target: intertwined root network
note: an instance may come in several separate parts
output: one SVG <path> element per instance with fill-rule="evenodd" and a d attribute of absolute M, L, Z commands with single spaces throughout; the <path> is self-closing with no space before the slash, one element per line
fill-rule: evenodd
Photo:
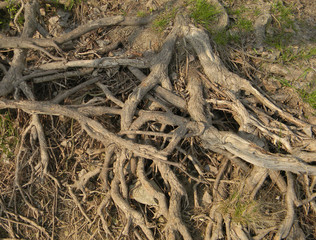
<path fill-rule="evenodd" d="M 293 116 L 276 104 L 249 81 L 229 71 L 213 52 L 208 35 L 205 31 L 191 24 L 185 15 L 179 12 L 171 30 L 157 53 L 146 58 L 101 57 L 82 60 L 66 60 L 63 44 L 95 29 L 108 26 L 147 25 L 152 18 L 107 17 L 78 27 L 72 31 L 56 38 L 32 38 L 36 28 L 36 0 L 25 5 L 25 23 L 21 38 L 5 37 L 0 38 L 0 48 L 14 48 L 14 56 L 9 70 L 5 73 L 0 85 L 0 109 L 13 109 L 29 118 L 21 135 L 20 146 L 15 157 L 15 171 L 10 192 L 2 193 L 0 200 L 1 225 L 13 239 L 21 235 L 24 229 L 37 232 L 39 238 L 54 238 L 63 232 L 61 223 L 71 215 L 64 212 L 67 208 L 76 210 L 75 218 L 92 238 L 113 238 L 129 236 L 133 239 L 191 239 L 195 238 L 214 239 L 261 239 L 268 235 L 276 239 L 283 239 L 290 235 L 305 236 L 297 222 L 295 208 L 305 206 L 310 212 L 316 213 L 314 186 L 316 182 L 315 149 L 315 126 Z M 36 100 L 38 86 L 74 77 L 81 79 L 79 84 L 73 84 L 65 91 L 56 93 L 52 99 Z M 50 126 L 61 122 L 71 129 L 71 141 L 56 142 L 58 134 L 53 138 L 48 135 Z M 25 66 L 25 58 L 29 50 L 36 50 L 50 58 L 49 63 L 39 64 L 29 69 Z M 270 194 L 285 196 L 284 201 L 269 208 L 257 199 L 265 199 L 265 191 L 268 185 L 276 185 Z M 126 79 L 113 79 L 120 74 L 133 80 L 132 90 L 118 92 L 120 81 L 126 86 Z M 88 102 L 75 103 L 74 99 L 85 92 L 91 94 Z M 26 97 L 7 98 L 16 88 Z M 88 156 L 97 156 L 97 164 L 83 159 Z M 81 152 L 74 153 L 76 141 L 81 143 Z M 66 171 L 68 164 L 75 164 L 71 173 Z M 45 192 L 41 186 L 45 186 L 46 193 L 41 199 L 37 193 Z M 27 205 L 27 210 L 20 210 L 20 204 Z M 74 163 L 69 155 L 78 157 Z M 240 217 L 235 212 L 242 207 Z M 65 150 L 54 150 L 53 145 Z M 108 71 L 117 71 L 109 76 Z M 300 197 L 297 191 L 300 185 Z"/>

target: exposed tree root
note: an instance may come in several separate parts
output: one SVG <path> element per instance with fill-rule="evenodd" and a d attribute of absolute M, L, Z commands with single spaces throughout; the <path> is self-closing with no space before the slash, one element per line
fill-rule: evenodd
<path fill-rule="evenodd" d="M 40 50 L 53 60 L 58 60 L 45 48 L 52 47 L 62 55 L 62 44 L 98 28 L 114 25 L 144 25 L 149 23 L 153 17 L 131 18 L 120 16 L 108 17 L 82 25 L 70 32 L 51 39 L 31 39 L 35 29 L 28 30 L 35 16 L 36 1 L 31 1 L 25 5 L 25 24 L 21 38 L 0 38 L 0 47 L 5 48 L 16 48 L 11 66 L 0 83 L 0 109 L 22 110 L 30 115 L 30 120 L 22 135 L 19 151 L 16 156 L 14 183 L 11 202 L 1 194 L 0 203 L 0 224 L 12 238 L 18 237 L 20 231 L 18 226 L 22 224 L 41 233 L 44 239 L 55 235 L 55 228 L 45 221 L 41 222 L 46 210 L 39 199 L 31 199 L 43 181 L 48 184 L 51 180 L 61 189 L 68 187 L 65 194 L 79 211 L 83 228 L 89 226 L 90 237 L 94 238 L 98 232 L 101 237 L 111 238 L 129 236 L 133 239 L 192 239 L 196 238 L 213 239 L 262 239 L 269 234 L 275 239 L 282 239 L 296 231 L 303 231 L 295 222 L 295 207 L 308 205 L 315 212 L 316 159 L 315 140 L 316 127 L 291 115 L 267 97 L 247 80 L 229 71 L 211 49 L 209 37 L 205 31 L 190 24 L 188 18 L 179 11 L 172 29 L 165 39 L 159 52 L 150 58 L 131 59 L 127 58 L 104 57 L 97 59 L 54 61 L 35 66 L 29 75 L 22 76 L 25 66 L 25 57 L 28 49 Z M 238 222 L 231 211 L 225 207 L 227 202 L 237 202 L 241 207 L 243 197 L 254 202 L 269 180 L 276 185 L 278 194 L 285 195 L 286 214 L 277 215 L 283 217 L 278 226 L 263 222 L 261 227 L 253 220 L 245 221 L 244 211 Z M 53 171 L 64 161 L 71 164 L 71 157 L 53 160 L 54 150 L 49 149 L 53 140 L 49 139 L 45 125 L 56 120 L 53 116 L 62 121 L 75 120 L 88 136 L 90 143 L 75 137 L 73 124 L 71 124 L 71 146 L 66 148 L 70 156 L 80 155 L 73 165 L 71 180 L 62 180 L 62 174 Z M 39 85 L 77 76 L 83 77 L 92 73 L 93 76 L 44 101 L 37 101 L 38 92 L 26 82 L 32 82 Z M 182 95 L 174 89 L 178 82 L 170 74 L 174 52 L 178 43 L 184 43 L 185 49 L 197 58 L 189 63 L 188 56 L 181 62 L 184 73 Z M 134 86 L 131 93 L 116 91 L 110 84 L 113 78 L 101 71 L 127 66 L 125 78 L 131 74 Z M 188 222 L 186 213 L 198 209 L 203 209 L 204 223 L 204 233 L 197 236 Z M 14 214 L 7 209 L 16 209 L 18 193 L 28 208 L 25 217 L 17 210 Z M 93 166 L 93 155 L 101 156 L 96 150 L 87 156 L 88 151 L 98 144 L 102 145 L 103 157 L 99 164 Z M 13 100 L 5 97 L 15 89 L 22 91 L 28 100 Z M 74 98 L 85 91 L 91 91 L 90 97 L 86 103 L 75 104 Z M 218 114 L 230 113 L 232 124 L 228 125 L 218 119 Z M 303 188 L 304 200 L 298 197 L 294 187 L 297 182 Z M 210 197 L 211 201 L 201 203 L 199 197 L 205 191 Z M 83 141 L 83 151 L 75 154 L 75 143 Z M 49 194 L 43 201 L 49 205 Z M 40 115 L 50 116 L 51 120 L 46 119 Z M 24 176 L 25 168 L 30 176 Z M 238 181 L 230 181 L 239 175 Z M 212 157 L 217 153 L 222 157 Z M 109 212 L 114 210 L 113 217 Z"/>

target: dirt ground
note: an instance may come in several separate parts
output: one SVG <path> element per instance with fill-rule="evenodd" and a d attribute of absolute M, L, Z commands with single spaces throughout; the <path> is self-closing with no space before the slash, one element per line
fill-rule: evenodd
<path fill-rule="evenodd" d="M 316 139 L 316 5 L 308 0 L 266 1 L 229 0 L 220 2 L 199 0 L 186 1 L 152 0 L 125 1 L 117 0 L 55 1 L 32 1 L 0 8 L 0 78 L 0 169 L 0 239 L 23 239 L 309 239 L 316 239 Z M 31 19 L 30 28 L 37 25 L 32 34 L 24 30 L 30 17 L 27 12 L 34 5 L 38 10 L 35 25 Z M 215 18 L 207 21 L 203 18 L 206 10 L 214 13 Z M 15 83 L 4 89 L 6 80 Z M 49 39 L 44 43 L 30 39 Z M 202 5 L 202 11 L 197 12 L 198 4 Z M 86 32 L 80 26 L 90 27 Z"/>

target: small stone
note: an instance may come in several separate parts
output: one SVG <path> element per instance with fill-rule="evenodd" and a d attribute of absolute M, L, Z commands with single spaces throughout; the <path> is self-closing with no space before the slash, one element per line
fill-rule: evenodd
<path fill-rule="evenodd" d="M 58 16 L 54 16 L 50 18 L 49 19 L 48 21 L 50 25 L 54 25 L 57 24 L 58 20 L 59 22 L 59 17 Z"/>
<path fill-rule="evenodd" d="M 152 206 L 158 206 L 158 205 L 155 199 L 152 194 L 150 194 L 147 190 L 142 184 L 138 183 L 135 183 L 137 184 L 131 186 L 130 194 L 130 198 L 131 198 L 143 204 L 149 205 Z M 156 184 L 152 181 L 151 182 L 152 184 Z M 158 186 L 157 187 L 158 189 Z"/>
<path fill-rule="evenodd" d="M 79 179 L 84 175 L 88 172 L 86 171 L 88 170 L 82 169 L 79 173 L 78 175 Z"/>
<path fill-rule="evenodd" d="M 94 70 L 92 73 L 92 76 L 96 77 L 97 75 L 98 77 L 98 70 Z"/>
<path fill-rule="evenodd" d="M 103 48 L 110 44 L 111 42 L 111 41 L 107 39 L 102 39 L 104 40 L 98 39 L 100 40 L 96 40 L 96 44 L 97 43 L 99 47 Z"/>
<path fill-rule="evenodd" d="M 68 139 L 63 140 L 60 144 L 62 147 L 66 148 L 67 147 L 71 147 L 72 146 L 72 142 Z"/>
<path fill-rule="evenodd" d="M 212 198 L 210 194 L 209 195 L 208 191 L 205 191 L 202 198 L 202 205 L 205 207 L 211 204 L 212 202 Z"/>
<path fill-rule="evenodd" d="M 40 14 L 41 16 L 45 16 L 46 14 L 46 12 L 44 8 L 40 8 Z"/>

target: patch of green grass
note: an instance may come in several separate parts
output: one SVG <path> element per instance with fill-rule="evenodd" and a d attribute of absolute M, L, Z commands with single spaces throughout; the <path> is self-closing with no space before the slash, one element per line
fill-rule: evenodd
<path fill-rule="evenodd" d="M 278 0 L 273 3 L 271 7 L 271 11 L 273 18 L 270 28 L 273 32 L 272 36 L 268 35 L 265 42 L 269 45 L 275 47 L 282 48 L 288 44 L 293 36 L 296 30 L 294 24 L 295 20 L 294 9 L 292 5 L 287 5 L 282 1 Z"/>
<path fill-rule="evenodd" d="M 1 10 L 0 17 L 1 15 L 0 22 L 0 26 L 1 28 L 8 25 L 15 17 L 16 13 L 17 13 L 20 6 L 20 4 L 12 3 L 11 1 L 7 0 L 4 1 L 8 3 L 7 4 L 6 9 Z M 17 20 L 18 23 L 21 24 L 22 24 L 24 19 L 21 14 L 20 16 Z"/>
<path fill-rule="evenodd" d="M 153 27 L 156 31 L 161 32 L 165 30 L 165 29 L 171 21 L 175 18 L 177 11 L 177 10 L 178 9 L 174 8 L 170 10 L 167 10 L 156 19 L 153 23 Z"/>
<path fill-rule="evenodd" d="M 215 42 L 216 44 L 225 46 L 226 45 L 231 42 L 236 42 L 236 43 L 240 42 L 240 35 L 236 34 L 232 34 L 228 31 L 224 30 L 223 31 L 219 31 L 212 34 L 212 38 Z"/>
<path fill-rule="evenodd" d="M 66 5 L 65 3 L 65 7 L 67 10 L 71 10 L 74 6 L 81 4 L 83 0 L 68 0 L 67 3 Z"/>
<path fill-rule="evenodd" d="M 292 88 L 296 90 L 299 94 L 303 100 L 303 101 L 309 103 L 312 108 L 316 109 L 316 90 L 309 92 L 308 91 L 303 89 L 299 89 L 295 87 L 287 80 L 283 78 L 275 77 L 275 79 L 279 81 L 283 86 Z M 303 74 L 302 74 L 298 80 L 305 77 L 311 69 L 306 69 Z"/>
<path fill-rule="evenodd" d="M 312 57 L 316 57 L 316 47 L 313 47 L 311 48 L 306 51 L 301 55 L 302 59 L 307 60 L 311 59 Z"/>
<path fill-rule="evenodd" d="M 307 70 L 306 68 L 302 74 L 301 74 L 297 80 L 301 79 L 305 79 L 309 73 L 310 72 L 313 70 L 311 68 L 307 68 Z M 316 82 L 316 79 L 315 80 Z"/>
<path fill-rule="evenodd" d="M 259 8 L 255 8 L 254 13 L 254 14 L 257 18 L 261 13 L 261 10 Z"/>
<path fill-rule="evenodd" d="M 234 18 L 235 20 L 235 21 L 231 27 L 232 28 L 240 30 L 247 32 L 249 32 L 253 30 L 253 23 L 252 19 L 249 19 L 251 14 L 253 14 L 253 10 L 250 9 L 245 7 L 246 6 L 241 6 L 240 8 L 228 10 L 228 14 Z M 260 14 L 260 10 L 259 9 L 259 13 L 256 14 Z"/>
<path fill-rule="evenodd" d="M 276 44 L 274 47 L 280 52 L 280 56 L 277 60 L 281 61 L 283 63 L 292 62 L 300 60 L 309 60 L 314 57 L 316 56 L 316 47 L 309 48 L 307 47 L 302 47 L 301 49 L 297 50 L 292 46 L 287 46 Z"/>
<path fill-rule="evenodd" d="M 271 12 L 277 20 L 280 28 L 293 28 L 294 26 L 294 18 L 295 20 L 293 7 L 292 5 L 288 5 L 288 6 L 283 3 L 283 1 L 278 0 L 273 3 L 271 8 Z"/>
<path fill-rule="evenodd" d="M 158 19 L 153 22 L 153 27 L 156 31 L 161 32 L 164 30 L 165 30 L 166 26 L 169 24 L 170 20 L 166 17 L 162 17 Z"/>
<path fill-rule="evenodd" d="M 228 7 L 227 13 L 232 16 L 237 17 L 242 17 L 240 16 L 244 15 L 245 11 L 246 12 L 250 10 L 244 6 L 240 6 L 240 7 L 235 9 L 229 8 Z"/>
<path fill-rule="evenodd" d="M 225 30 L 221 31 L 212 33 L 213 40 L 219 45 L 226 45 L 230 43 L 240 43 L 242 38 L 243 38 L 249 33 L 254 30 L 253 29 L 253 25 L 251 21 L 245 18 L 239 18 L 236 23 L 229 27 L 230 31 Z"/>
<path fill-rule="evenodd" d="M 249 32 L 253 30 L 253 25 L 252 21 L 242 17 L 240 18 L 238 18 L 236 24 L 236 28 L 240 29 L 241 30 L 245 30 L 243 31 Z"/>
<path fill-rule="evenodd" d="M 9 112 L 5 112 L 5 113 L 0 115 L 0 153 L 1 159 L 9 158 L 13 156 L 13 153 L 16 146 L 18 142 L 18 132 L 13 123 L 13 119 L 10 114 Z"/>
<path fill-rule="evenodd" d="M 136 17 L 145 17 L 149 14 L 147 12 L 143 11 L 138 11 L 136 15 L 138 16 Z"/>
<path fill-rule="evenodd" d="M 230 218 L 233 222 L 242 224 L 243 225 L 247 225 L 259 223 L 262 219 L 262 215 L 260 212 L 259 208 L 259 204 L 256 200 L 251 200 L 242 195 L 236 191 L 231 194 L 228 199 L 225 200 L 220 203 L 220 211 L 221 211 L 223 215 L 229 215 Z"/>
<path fill-rule="evenodd" d="M 292 38 L 293 34 L 291 33 L 287 33 L 282 31 L 276 30 L 274 30 L 272 35 L 268 34 L 267 35 L 265 39 L 265 43 L 270 46 L 278 49 L 279 50 L 284 48 L 290 40 Z"/>
<path fill-rule="evenodd" d="M 225 45 L 231 43 L 235 43 L 239 44 L 243 38 L 244 39 L 245 38 L 254 30 L 252 17 L 253 15 L 253 11 L 245 6 L 241 6 L 241 7 L 235 9 L 229 8 L 227 10 L 228 15 L 232 18 L 234 19 L 228 27 L 227 31 L 223 31 L 212 33 L 213 39 L 217 44 L 221 45 Z M 257 14 L 260 14 L 260 11 L 257 11 Z"/>
<path fill-rule="evenodd" d="M 316 90 L 310 93 L 306 92 L 308 91 L 303 90 L 299 90 L 299 92 L 303 100 L 308 103 L 315 109 L 316 109 Z"/>
<path fill-rule="evenodd" d="M 316 47 L 308 48 L 303 48 L 298 51 L 295 52 L 291 47 L 286 48 L 286 49 L 289 53 L 288 52 L 289 58 L 288 56 L 289 60 L 287 61 L 298 60 L 307 60 L 311 59 L 311 58 L 316 56 Z"/>
<path fill-rule="evenodd" d="M 13 3 L 11 1 L 7 0 L 4 1 L 8 3 L 7 7 L 6 7 L 11 19 L 15 19 L 14 18 L 19 8 L 19 4 Z"/>
<path fill-rule="evenodd" d="M 290 82 L 286 79 L 285 78 L 275 77 L 275 79 L 279 81 L 282 85 L 282 86 L 291 87 L 292 88 L 293 87 Z"/>
<path fill-rule="evenodd" d="M 280 56 L 279 61 L 280 59 L 283 63 L 287 62 L 290 62 L 298 59 L 299 57 L 298 55 L 294 53 L 294 51 L 292 47 L 280 46 L 276 46 L 276 50 L 277 48 L 280 52 Z"/>
<path fill-rule="evenodd" d="M 214 34 L 213 34 L 212 38 L 215 42 L 216 44 L 221 45 L 227 45 L 230 40 L 230 34 L 225 30 L 223 31 L 219 31 Z"/>
<path fill-rule="evenodd" d="M 205 0 L 194 0 L 189 2 L 191 6 L 191 11 L 190 16 L 196 23 L 200 24 L 206 28 L 209 32 L 211 29 L 212 23 L 214 22 L 221 12 L 221 10 L 216 7 Z"/>

